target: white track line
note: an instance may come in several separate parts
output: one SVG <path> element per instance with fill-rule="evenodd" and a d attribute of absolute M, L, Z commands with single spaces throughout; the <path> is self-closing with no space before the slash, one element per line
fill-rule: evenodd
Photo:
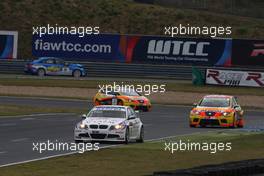
<path fill-rule="evenodd" d="M 1 121 L 1 118 L 17 118 L 15 117 L 19 118 L 18 117 L 24 118 L 23 117 L 31 117 L 40 116 L 44 116 L 59 115 L 75 115 L 75 113 L 47 113 L 43 114 L 34 114 L 24 115 L 10 116 L 1 116 L 0 119 Z M 29 118 L 25 118 L 27 119 Z"/>
<path fill-rule="evenodd" d="M 28 138 L 17 138 L 19 139 L 14 139 L 10 141 L 12 142 L 19 142 L 28 140 Z"/>
<path fill-rule="evenodd" d="M 12 126 L 16 126 L 18 124 L 14 123 L 2 123 L 4 124 L 0 124 L 0 127 L 5 127 Z"/>
<path fill-rule="evenodd" d="M 15 165 L 28 163 L 36 161 L 44 160 L 48 159 L 53 158 L 64 156 L 73 155 L 71 154 L 76 154 L 79 152 L 68 152 L 70 153 L 59 154 L 45 157 L 29 160 L 25 160 L 25 161 L 9 163 L 9 164 L 0 165 L 0 168 L 5 167 L 11 166 Z M 144 141 L 149 142 L 155 141 L 162 140 L 170 138 L 174 138 L 175 137 L 191 135 L 195 134 L 199 134 L 202 132 L 196 132 L 194 133 L 185 134 L 179 135 L 169 136 L 158 138 L 151 139 L 147 140 Z M 102 147 L 99 148 L 101 149 L 110 148 L 123 145 L 124 144 L 119 144 L 115 145 L 111 145 Z M 207 131 L 210 132 L 212 131 Z"/>

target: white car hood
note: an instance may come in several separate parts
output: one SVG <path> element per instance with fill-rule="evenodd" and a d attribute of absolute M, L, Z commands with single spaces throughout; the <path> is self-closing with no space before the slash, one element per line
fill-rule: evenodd
<path fill-rule="evenodd" d="M 92 124 L 100 124 L 113 125 L 118 124 L 126 120 L 123 118 L 113 118 L 97 117 L 88 117 L 90 118 L 86 118 L 84 121 L 84 123 L 89 125 Z"/>

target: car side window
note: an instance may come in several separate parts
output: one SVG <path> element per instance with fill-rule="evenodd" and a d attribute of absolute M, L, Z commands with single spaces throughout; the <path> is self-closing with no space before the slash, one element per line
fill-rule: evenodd
<path fill-rule="evenodd" d="M 233 107 L 238 105 L 236 99 L 234 98 L 232 98 L 233 102 L 232 100 L 233 104 Z"/>
<path fill-rule="evenodd" d="M 56 60 L 56 64 L 64 64 L 65 63 L 64 60 L 60 59 L 56 59 L 55 62 Z"/>
<path fill-rule="evenodd" d="M 111 95 L 116 96 L 121 95 L 117 92 L 111 91 L 113 92 L 108 92 L 108 95 Z"/>
<path fill-rule="evenodd" d="M 128 109 L 128 110 L 130 113 L 130 115 L 136 116 L 135 112 L 134 111 L 130 106 Z"/>
<path fill-rule="evenodd" d="M 55 63 L 53 59 L 48 59 L 43 63 L 50 64 L 54 64 Z"/>
<path fill-rule="evenodd" d="M 128 117 L 132 115 L 132 112 L 129 106 L 128 111 Z"/>

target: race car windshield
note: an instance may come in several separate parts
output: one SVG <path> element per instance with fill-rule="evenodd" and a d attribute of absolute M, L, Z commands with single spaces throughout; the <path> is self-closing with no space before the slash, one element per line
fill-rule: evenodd
<path fill-rule="evenodd" d="M 133 90 L 130 89 L 122 92 L 120 92 L 124 95 L 129 96 L 140 96 L 140 94 Z"/>
<path fill-rule="evenodd" d="M 205 98 L 200 102 L 199 106 L 212 107 L 229 107 L 230 103 L 230 99 L 228 98 Z"/>
<path fill-rule="evenodd" d="M 124 111 L 108 110 L 95 110 L 91 111 L 88 115 L 88 117 L 99 117 L 106 118 L 104 117 L 113 118 L 125 118 L 126 116 L 126 112 Z"/>

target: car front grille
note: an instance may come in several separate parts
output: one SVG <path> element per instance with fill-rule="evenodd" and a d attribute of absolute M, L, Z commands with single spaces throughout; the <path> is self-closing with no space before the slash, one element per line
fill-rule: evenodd
<path fill-rule="evenodd" d="M 90 125 L 89 127 L 92 129 L 98 129 L 98 125 Z"/>
<path fill-rule="evenodd" d="M 106 135 L 107 134 L 91 134 L 91 138 L 96 139 L 105 139 Z"/>
<path fill-rule="evenodd" d="M 89 137 L 89 134 L 87 133 L 86 133 L 79 134 L 79 137 Z"/>
<path fill-rule="evenodd" d="M 91 128 L 89 129 L 99 129 L 97 128 L 102 129 L 107 129 L 108 127 L 108 125 L 94 125 L 96 124 L 88 126 Z"/>
<path fill-rule="evenodd" d="M 227 120 L 225 119 L 221 119 L 221 123 L 227 123 Z"/>
<path fill-rule="evenodd" d="M 109 138 L 119 138 L 121 136 L 113 134 L 109 134 L 108 137 Z"/>
<path fill-rule="evenodd" d="M 108 125 L 99 125 L 99 129 L 107 129 L 108 127 Z"/>
<path fill-rule="evenodd" d="M 206 125 L 216 125 L 216 126 L 221 124 L 219 124 L 219 120 L 218 119 L 201 119 L 200 121 L 200 125 L 203 125 L 201 126 Z"/>

